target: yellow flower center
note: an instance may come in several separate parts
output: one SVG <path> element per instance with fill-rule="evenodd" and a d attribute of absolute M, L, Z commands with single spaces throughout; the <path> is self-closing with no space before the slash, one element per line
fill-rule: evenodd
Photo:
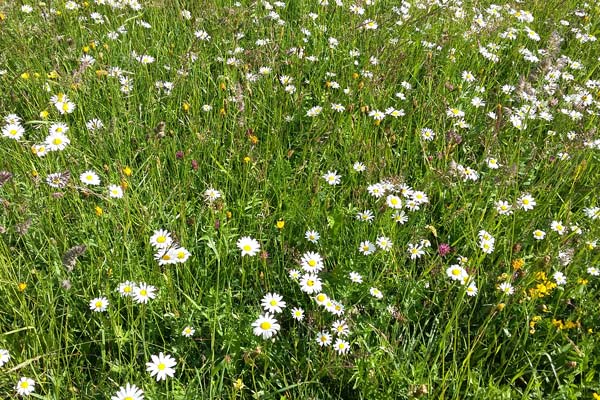
<path fill-rule="evenodd" d="M 327 297 L 323 294 L 319 294 L 316 299 L 321 302 L 325 300 L 326 298 Z"/>
<path fill-rule="evenodd" d="M 277 304 L 276 300 L 271 300 L 269 304 L 272 306 L 276 306 Z"/>
<path fill-rule="evenodd" d="M 157 368 L 159 368 L 157 369 L 161 371 L 163 370 L 167 367 L 166 366 L 165 364 L 161 362 L 162 363 L 158 364 Z"/>
<path fill-rule="evenodd" d="M 122 290 L 126 293 L 130 293 L 132 290 L 131 286 L 127 286 Z"/>
<path fill-rule="evenodd" d="M 55 145 L 59 145 L 63 142 L 61 138 L 54 138 L 52 142 Z"/>
<path fill-rule="evenodd" d="M 102 308 L 103 304 L 102 301 L 98 301 L 95 303 L 95 307 L 98 308 Z"/>
<path fill-rule="evenodd" d="M 314 286 L 315 282 L 314 280 L 310 280 L 310 278 L 307 282 L 307 286 L 311 287 Z"/>
<path fill-rule="evenodd" d="M 147 290 L 143 289 L 141 290 L 140 291 L 140 295 L 142 296 L 146 296 L 147 294 Z"/>
<path fill-rule="evenodd" d="M 11 134 L 9 135 L 13 135 L 13 136 L 17 134 L 17 130 L 15 129 L 11 129 L 9 133 Z"/>
<path fill-rule="evenodd" d="M 247 252 L 249 252 L 251 250 L 251 246 L 248 244 L 247 244 L 243 246 L 243 250 Z"/>
<path fill-rule="evenodd" d="M 338 347 L 339 347 L 340 350 L 343 350 L 345 348 L 345 344 L 344 343 L 340 343 Z"/>
<path fill-rule="evenodd" d="M 163 243 L 166 242 L 166 237 L 164 236 L 159 236 L 156 241 L 159 243 Z"/>
<path fill-rule="evenodd" d="M 308 261 L 308 265 L 312 267 L 314 267 L 316 265 L 316 261 L 312 259 Z"/>
<path fill-rule="evenodd" d="M 271 328 L 271 323 L 267 321 L 265 321 L 260 324 L 260 328 L 264 330 L 267 330 Z"/>
<path fill-rule="evenodd" d="M 29 383 L 27 381 L 23 381 L 20 383 L 20 387 L 23 389 L 27 389 L 29 387 Z"/>

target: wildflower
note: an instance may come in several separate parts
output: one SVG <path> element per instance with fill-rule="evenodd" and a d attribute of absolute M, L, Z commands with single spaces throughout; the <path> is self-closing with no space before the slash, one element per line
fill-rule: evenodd
<path fill-rule="evenodd" d="M 66 100 L 67 101 L 59 101 L 54 104 L 56 108 L 59 112 L 61 114 L 68 114 L 72 113 L 75 109 L 76 105 L 70 101 Z"/>
<path fill-rule="evenodd" d="M 301 290 L 306 293 L 309 294 L 320 292 L 322 288 L 322 283 L 318 276 L 313 274 L 306 274 L 302 276 L 300 282 Z"/>
<path fill-rule="evenodd" d="M 363 212 L 359 212 L 356 216 L 356 219 L 360 221 L 369 222 L 371 222 L 374 218 L 374 216 L 371 210 L 364 210 Z"/>
<path fill-rule="evenodd" d="M 166 380 L 166 377 L 173 377 L 175 372 L 174 368 L 176 364 L 176 360 L 169 355 L 164 355 L 161 351 L 158 356 L 153 354 L 151 357 L 152 361 L 146 363 L 147 369 L 145 369 L 149 372 L 151 377 L 156 376 L 156 381 Z"/>
<path fill-rule="evenodd" d="M 253 331 L 256 336 L 261 336 L 265 339 L 268 339 L 277 333 L 280 328 L 279 323 L 275 320 L 271 314 L 265 313 L 264 315 L 260 315 L 258 319 L 252 324 L 253 328 Z"/>
<path fill-rule="evenodd" d="M 304 310 L 301 308 L 293 308 L 291 311 L 292 318 L 298 321 L 302 321 L 304 318 Z"/>
<path fill-rule="evenodd" d="M 328 346 L 332 343 L 332 335 L 325 331 L 322 331 L 317 334 L 317 342 L 321 347 Z"/>
<path fill-rule="evenodd" d="M 389 194 L 386 199 L 386 203 L 390 208 L 397 209 L 401 209 L 402 207 L 402 200 L 398 196 Z"/>
<path fill-rule="evenodd" d="M 567 280 L 566 277 L 563 272 L 558 271 L 553 274 L 553 278 L 555 281 L 557 285 L 562 285 L 566 284 Z"/>
<path fill-rule="evenodd" d="M 120 283 L 118 287 L 118 291 L 122 297 L 132 297 L 134 292 L 135 287 L 135 283 L 134 283 L 130 281 L 126 281 L 121 283 Z"/>
<path fill-rule="evenodd" d="M 104 312 L 106 311 L 109 304 L 108 298 L 104 297 L 98 297 L 100 298 L 95 298 L 91 300 L 90 299 L 89 305 L 91 310 L 95 312 Z"/>
<path fill-rule="evenodd" d="M 307 111 L 306 116 L 310 117 L 314 117 L 319 115 L 322 111 L 323 110 L 321 106 L 314 106 Z"/>
<path fill-rule="evenodd" d="M 341 181 L 341 176 L 337 175 L 337 171 L 328 171 L 323 177 L 329 185 L 334 185 L 332 186 L 338 185 Z"/>
<path fill-rule="evenodd" d="M 191 255 L 191 254 L 188 250 L 183 247 L 176 247 L 169 250 L 169 254 L 170 258 L 172 258 L 175 263 L 183 263 L 187 261 Z"/>
<path fill-rule="evenodd" d="M 519 206 L 525 211 L 531 210 L 536 206 L 536 202 L 534 198 L 530 195 L 529 194 L 525 194 L 519 198 L 518 201 Z"/>
<path fill-rule="evenodd" d="M 355 162 L 353 165 L 353 167 L 354 171 L 359 172 L 364 172 L 366 169 L 366 167 L 364 163 L 360 162 Z"/>
<path fill-rule="evenodd" d="M 473 74 L 469 71 L 466 71 L 466 70 L 462 72 L 462 79 L 467 82 L 471 82 L 475 81 L 475 78 Z"/>
<path fill-rule="evenodd" d="M 351 282 L 356 283 L 361 283 L 363 282 L 363 278 L 362 277 L 359 273 L 355 272 L 350 272 L 349 275 Z"/>
<path fill-rule="evenodd" d="M 413 244 L 408 244 L 408 253 L 409 253 L 412 260 L 420 258 L 425 252 L 422 246 Z"/>
<path fill-rule="evenodd" d="M 371 286 L 370 291 L 371 296 L 372 296 L 378 299 L 382 299 L 383 298 L 383 294 L 378 288 L 372 287 Z"/>
<path fill-rule="evenodd" d="M 600 207 L 591 207 L 589 208 L 584 208 L 584 214 L 589 218 L 593 220 L 600 218 Z"/>
<path fill-rule="evenodd" d="M 382 197 L 385 193 L 385 189 L 384 189 L 382 184 L 378 183 L 370 185 L 367 188 L 367 190 L 373 197 L 378 198 Z"/>
<path fill-rule="evenodd" d="M 340 336 L 347 336 L 350 332 L 347 324 L 345 320 L 338 320 L 333 323 L 332 328 L 335 333 Z"/>
<path fill-rule="evenodd" d="M 566 228 L 562 223 L 562 221 L 552 221 L 551 225 L 551 229 L 556 232 L 560 235 L 562 235 L 566 232 Z"/>
<path fill-rule="evenodd" d="M 139 285 L 134 287 L 133 296 L 134 300 L 139 304 L 146 304 L 150 299 L 154 299 L 156 296 L 156 292 L 155 294 L 156 289 L 154 286 L 144 283 L 140 283 Z"/>
<path fill-rule="evenodd" d="M 299 280 L 301 275 L 299 271 L 295 269 L 291 269 L 288 273 L 291 279 L 298 281 Z"/>
<path fill-rule="evenodd" d="M 97 206 L 95 206 L 94 210 L 96 215 L 99 216 L 101 216 L 103 213 L 103 209 L 101 207 Z"/>
<path fill-rule="evenodd" d="M 143 391 L 135 385 L 130 385 L 128 382 L 124 387 L 120 387 L 119 391 L 115 395 L 111 397 L 111 400 L 144 400 Z"/>
<path fill-rule="evenodd" d="M 467 286 L 466 290 L 466 294 L 471 297 L 476 296 L 478 292 L 478 290 L 474 282 L 472 282 Z"/>
<path fill-rule="evenodd" d="M 498 169 L 500 165 L 498 163 L 497 159 L 492 157 L 488 158 L 487 157 L 486 163 L 487 161 L 488 168 L 493 169 Z"/>
<path fill-rule="evenodd" d="M 315 300 L 319 306 L 325 306 L 330 300 L 328 296 L 324 293 L 320 293 L 315 296 Z"/>
<path fill-rule="evenodd" d="M 242 256 L 248 255 L 251 256 L 255 256 L 260 249 L 260 245 L 258 241 L 252 238 L 248 237 L 242 237 L 237 241 L 237 246 L 242 252 Z"/>
<path fill-rule="evenodd" d="M 55 173 L 49 174 L 46 178 L 46 183 L 50 186 L 54 188 L 64 188 L 68 183 L 68 181 L 70 177 L 70 173 L 66 172 L 64 173 Z"/>
<path fill-rule="evenodd" d="M 589 274 L 593 276 L 600 276 L 600 269 L 594 266 L 591 266 L 587 268 L 588 275 Z"/>
<path fill-rule="evenodd" d="M 421 136 L 422 139 L 426 141 L 431 141 L 435 138 L 435 134 L 432 129 L 428 128 L 422 128 L 420 132 Z"/>
<path fill-rule="evenodd" d="M 156 230 L 150 238 L 150 243 L 154 248 L 159 249 L 166 249 L 171 245 L 173 241 L 169 232 L 165 230 L 161 229 L 160 230 Z"/>
<path fill-rule="evenodd" d="M 427 194 L 421 191 L 414 191 L 411 196 L 411 199 L 418 204 L 424 204 L 429 202 L 429 200 Z"/>
<path fill-rule="evenodd" d="M 2 130 L 2 135 L 9 138 L 16 140 L 18 140 L 24 135 L 25 131 L 23 127 L 18 123 L 14 123 L 16 124 L 9 124 L 4 126 Z"/>
<path fill-rule="evenodd" d="M 100 179 L 97 174 L 93 171 L 92 170 L 88 170 L 80 175 L 80 178 L 81 182 L 87 185 L 91 185 L 95 186 L 100 185 Z"/>
<path fill-rule="evenodd" d="M 494 243 L 493 241 L 485 240 L 481 240 L 480 243 L 480 247 L 484 253 L 489 254 L 491 254 L 494 250 Z"/>
<path fill-rule="evenodd" d="M 511 295 L 514 293 L 514 289 L 512 285 L 511 284 L 507 282 L 502 282 L 498 287 L 499 290 L 503 293 L 507 295 Z"/>
<path fill-rule="evenodd" d="M 26 377 L 21 377 L 15 387 L 16 390 L 18 395 L 23 396 L 28 396 L 35 391 L 35 382 L 33 379 Z"/>
<path fill-rule="evenodd" d="M 318 253 L 312 252 L 307 252 L 302 255 L 301 262 L 302 269 L 306 272 L 312 273 L 316 273 L 322 270 L 324 266 L 322 257 Z"/>
<path fill-rule="evenodd" d="M 186 326 L 183 330 L 181 334 L 182 336 L 187 337 L 191 337 L 194 335 L 195 331 L 195 329 L 194 328 L 190 326 Z"/>
<path fill-rule="evenodd" d="M 211 203 L 218 199 L 222 197 L 222 196 L 221 192 L 212 188 L 208 188 L 204 193 L 205 200 L 209 203 Z"/>
<path fill-rule="evenodd" d="M 285 308 L 286 304 L 282 299 L 281 295 L 274 293 L 269 293 L 265 295 L 261 301 L 261 305 L 265 311 L 273 313 L 281 313 L 283 308 Z"/>
<path fill-rule="evenodd" d="M 534 231 L 533 234 L 534 239 L 538 240 L 542 240 L 544 239 L 546 234 L 544 231 L 538 229 Z"/>
<path fill-rule="evenodd" d="M 349 352 L 350 346 L 348 342 L 339 338 L 338 338 L 334 344 L 333 345 L 334 349 L 339 353 L 337 354 L 345 354 Z"/>
<path fill-rule="evenodd" d="M 164 248 L 162 249 L 158 249 L 156 253 L 154 255 L 155 260 L 158 261 L 159 266 L 162 266 L 176 263 L 176 261 L 174 255 L 171 250 L 172 249 Z"/>
<path fill-rule="evenodd" d="M 379 110 L 375 109 L 373 110 L 372 110 L 367 114 L 371 117 L 377 122 L 379 122 L 384 119 L 386 114 Z"/>
<path fill-rule="evenodd" d="M 8 350 L 4 349 L 0 349 L 0 368 L 4 366 L 10 359 L 10 354 Z"/>
<path fill-rule="evenodd" d="M 307 230 L 305 234 L 305 238 L 312 243 L 317 243 L 320 237 L 319 233 L 313 230 Z"/>
<path fill-rule="evenodd" d="M 115 185 L 111 185 L 108 187 L 109 195 L 112 198 L 122 198 L 123 196 L 123 190 L 121 186 Z"/>
<path fill-rule="evenodd" d="M 512 206 L 506 201 L 500 200 L 495 203 L 495 204 L 497 212 L 501 215 L 511 215 L 513 211 L 512 210 Z"/>
<path fill-rule="evenodd" d="M 58 132 L 54 132 L 49 135 L 45 140 L 45 144 L 47 145 L 48 150 L 53 151 L 59 151 L 65 149 L 70 142 L 68 138 L 64 133 Z"/>
<path fill-rule="evenodd" d="M 452 250 L 452 249 L 450 245 L 446 243 L 440 243 L 438 247 L 438 254 L 442 257 L 443 257 L 449 254 Z"/>
<path fill-rule="evenodd" d="M 455 264 L 446 269 L 446 275 L 453 280 L 458 281 L 462 283 L 463 282 L 468 278 L 468 274 L 462 266 Z"/>
<path fill-rule="evenodd" d="M 384 236 L 382 236 L 377 238 L 376 243 L 379 248 L 385 251 L 390 251 L 393 245 L 392 241 L 388 238 Z"/>

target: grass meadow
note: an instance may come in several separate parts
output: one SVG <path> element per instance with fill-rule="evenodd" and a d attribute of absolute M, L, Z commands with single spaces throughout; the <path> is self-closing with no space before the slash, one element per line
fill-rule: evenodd
<path fill-rule="evenodd" d="M 600 399 L 600 164 L 600 46 L 600 8 L 595 1 L 321 0 L 256 1 L 204 0 L 146 0 L 30 1 L 0 1 L 0 398 L 69 399 Z"/>

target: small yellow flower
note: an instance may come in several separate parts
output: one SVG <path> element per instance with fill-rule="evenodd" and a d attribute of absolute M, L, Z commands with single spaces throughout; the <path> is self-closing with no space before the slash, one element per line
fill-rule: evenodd
<path fill-rule="evenodd" d="M 47 77 L 50 79 L 57 79 L 59 76 L 58 72 L 55 70 L 51 71 L 51 72 L 47 74 Z"/>
<path fill-rule="evenodd" d="M 97 206 L 95 208 L 95 213 L 97 216 L 101 216 L 103 213 L 103 211 L 101 207 Z"/>
<path fill-rule="evenodd" d="M 32 177 L 35 178 L 39 176 L 39 173 L 35 170 L 34 169 L 31 173 Z"/>
<path fill-rule="evenodd" d="M 82 50 L 83 50 L 84 53 L 88 53 L 90 51 L 90 47 L 88 46 L 84 46 Z"/>
<path fill-rule="evenodd" d="M 186 112 L 190 112 L 189 111 L 191 107 L 191 106 L 188 102 L 184 102 L 182 106 L 184 111 Z"/>
<path fill-rule="evenodd" d="M 222 107 L 219 111 L 219 114 L 222 116 L 224 116 L 226 113 L 225 109 L 223 108 Z"/>
<path fill-rule="evenodd" d="M 35 78 L 39 78 L 41 75 L 38 73 L 36 72 L 33 74 Z"/>
<path fill-rule="evenodd" d="M 285 221 L 283 220 L 278 220 L 276 223 L 277 230 L 278 229 L 280 230 L 283 229 L 285 225 Z"/>
<path fill-rule="evenodd" d="M 242 390 L 245 386 L 241 378 L 239 378 L 234 382 L 233 386 L 236 391 Z"/>
<path fill-rule="evenodd" d="M 247 157 L 244 157 L 243 161 L 246 163 L 248 163 L 252 160 L 251 159 L 249 156 L 245 156 Z"/>
<path fill-rule="evenodd" d="M 123 180 L 121 180 L 120 185 L 121 187 L 124 191 L 127 190 L 129 185 L 127 181 Z"/>
<path fill-rule="evenodd" d="M 226 84 L 223 82 L 221 82 L 219 86 L 222 91 L 226 90 Z"/>
<path fill-rule="evenodd" d="M 18 290 L 21 292 L 25 291 L 26 287 L 27 289 L 27 284 L 24 282 L 20 282 L 18 285 Z"/>
<path fill-rule="evenodd" d="M 255 145 L 258 144 L 259 140 L 257 136 L 255 135 L 249 135 L 248 137 L 251 143 Z"/>
<path fill-rule="evenodd" d="M 498 311 L 502 311 L 505 307 L 505 303 L 499 303 L 496 308 Z"/>
<path fill-rule="evenodd" d="M 512 265 L 513 269 L 515 270 L 519 270 L 524 266 L 525 262 L 522 258 L 518 258 L 518 259 L 513 260 Z"/>
<path fill-rule="evenodd" d="M 227 211 L 226 214 L 227 219 L 231 219 L 232 217 L 232 213 L 229 211 Z"/>
<path fill-rule="evenodd" d="M 43 119 L 47 119 L 49 115 L 49 112 L 46 110 L 44 110 L 40 112 L 39 116 Z"/>
<path fill-rule="evenodd" d="M 26 80 L 30 78 L 30 74 L 27 72 L 25 72 L 20 75 L 20 76 L 22 79 Z"/>
<path fill-rule="evenodd" d="M 5 14 L 1 12 L 0 13 L 0 21 L 4 21 L 6 18 Z"/>
<path fill-rule="evenodd" d="M 354 79 L 358 79 L 359 78 L 359 74 L 355 72 L 355 73 L 352 74 L 352 78 Z"/>
<path fill-rule="evenodd" d="M 127 166 L 123 168 L 123 172 L 127 177 L 128 175 L 128 177 L 132 175 L 132 169 L 128 166 Z"/>
<path fill-rule="evenodd" d="M 101 69 L 95 71 L 97 77 L 100 78 L 108 75 L 108 71 Z"/>

